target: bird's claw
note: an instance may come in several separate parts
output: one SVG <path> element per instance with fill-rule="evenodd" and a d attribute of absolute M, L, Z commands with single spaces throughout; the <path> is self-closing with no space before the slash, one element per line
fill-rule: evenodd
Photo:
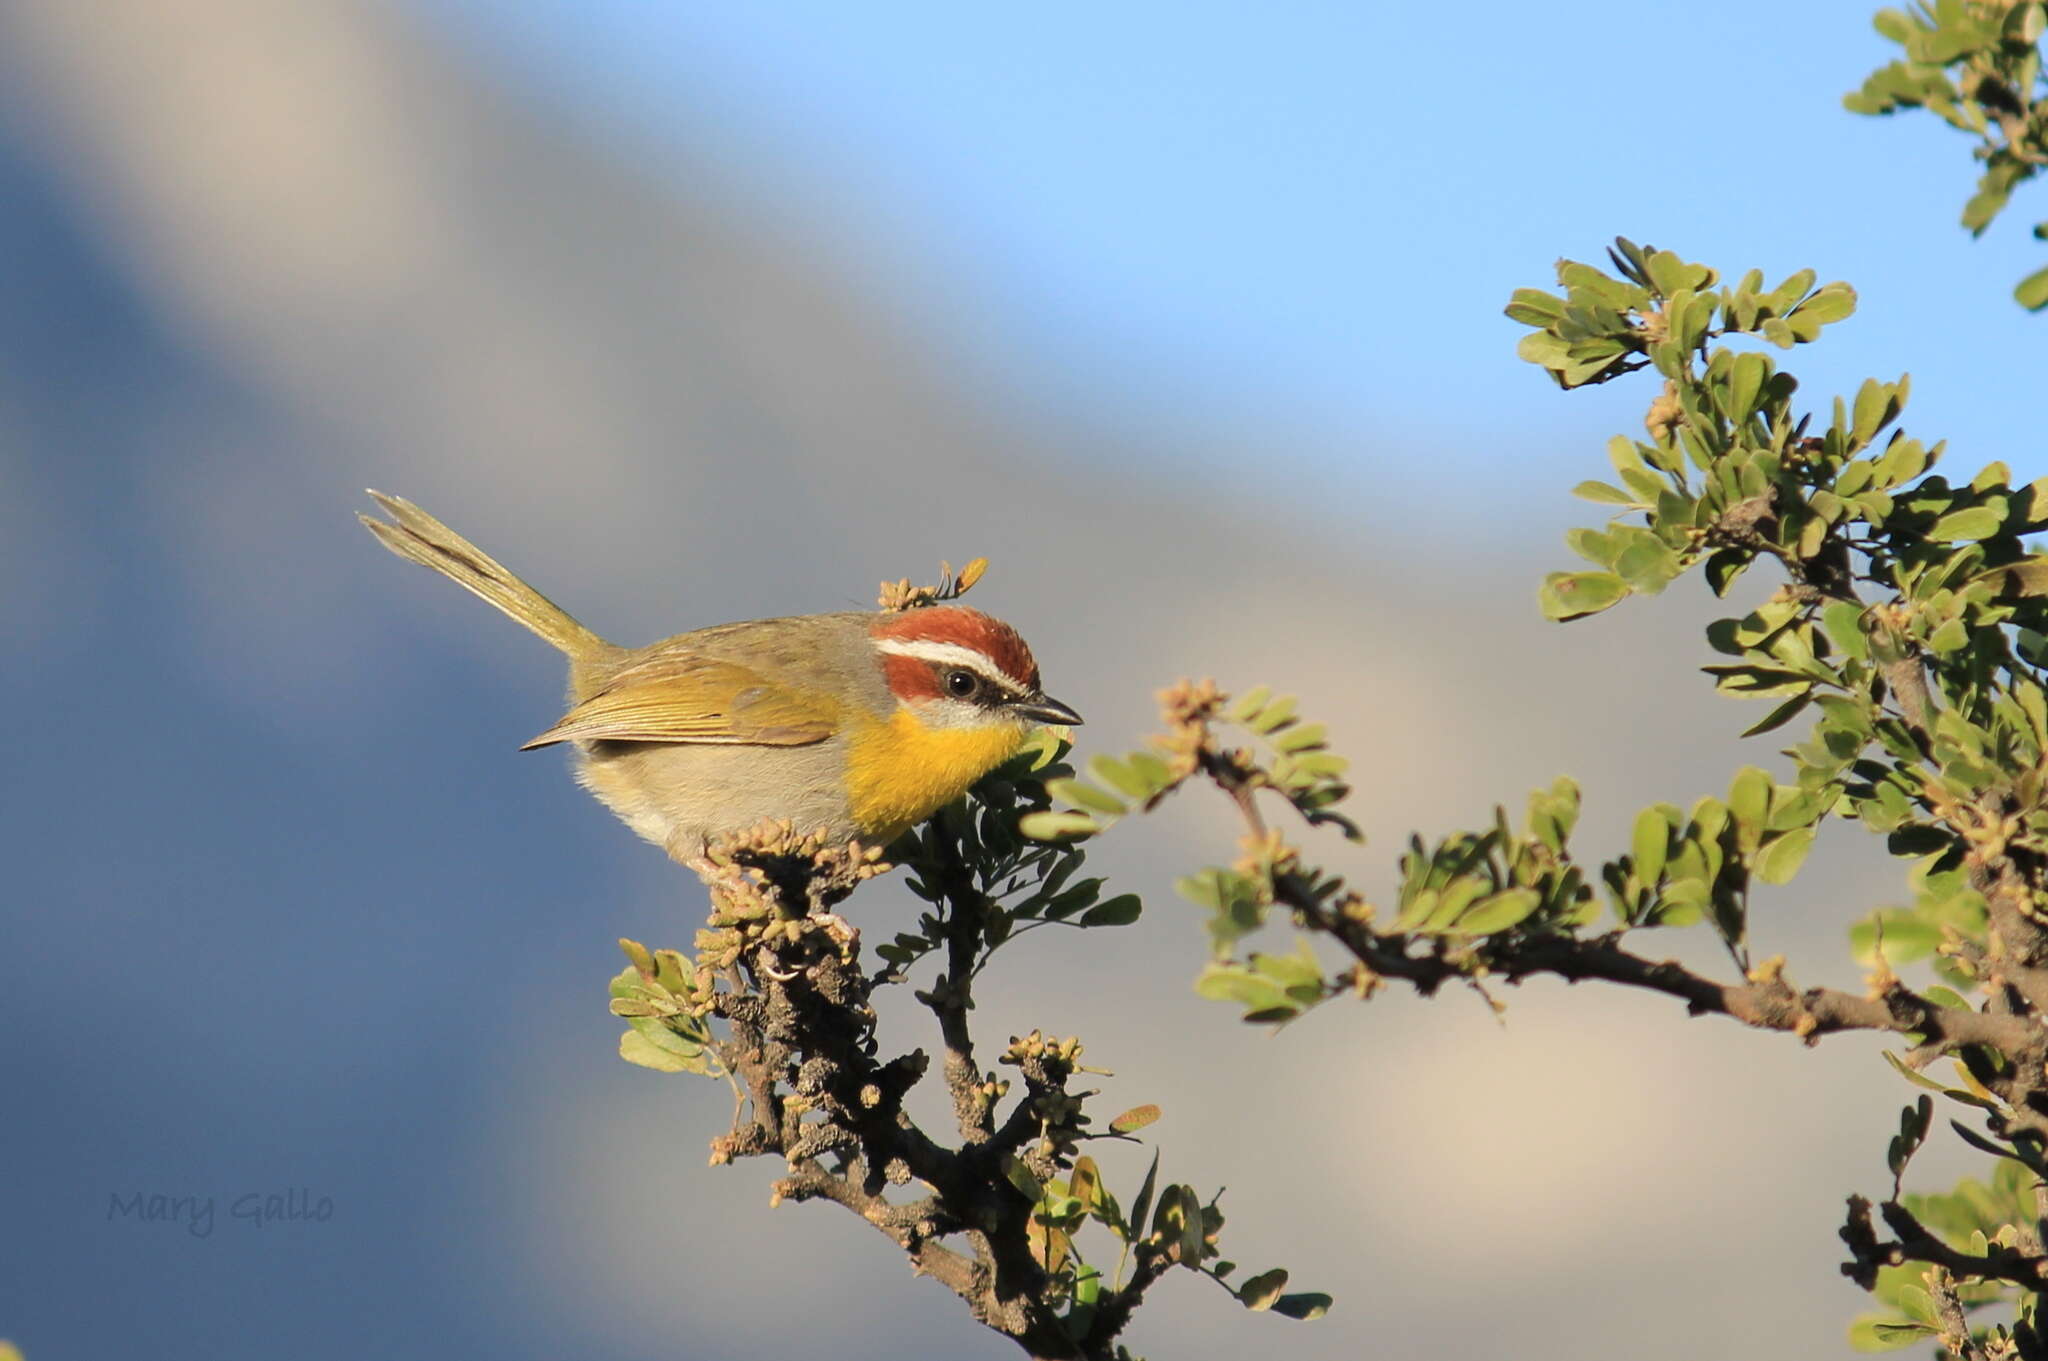
<path fill-rule="evenodd" d="M 806 928 L 821 931 L 831 940 L 843 960 L 850 961 L 858 957 L 860 938 L 858 929 L 837 914 L 829 912 L 816 912 L 803 919 Z M 800 976 L 802 968 L 782 969 L 775 966 L 772 950 L 764 949 L 757 967 L 769 978 L 786 983 Z"/>
<path fill-rule="evenodd" d="M 843 958 L 850 960 L 858 956 L 860 940 L 859 930 L 835 912 L 812 913 L 808 920 L 818 928 L 824 930 L 838 947 Z"/>

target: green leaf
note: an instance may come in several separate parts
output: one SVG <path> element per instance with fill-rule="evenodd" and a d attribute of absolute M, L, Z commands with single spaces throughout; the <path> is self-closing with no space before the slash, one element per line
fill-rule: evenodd
<path fill-rule="evenodd" d="M 1945 1087 L 1939 1082 L 1909 1067 L 1895 1054 L 1890 1051 L 1880 1051 L 1880 1056 L 1899 1074 L 1914 1085 L 1933 1091 L 1951 1094 L 1951 1090 Z M 1972 1096 L 1970 1100 L 1989 1109 L 1993 1107 Z"/>
<path fill-rule="evenodd" d="M 1787 787 L 1779 787 L 1774 790 L 1769 817 L 1765 824 L 1766 832 L 1783 832 L 1815 823 L 1821 818 L 1832 799 L 1832 795 L 1825 798 L 1821 792 Z"/>
<path fill-rule="evenodd" d="M 624 1031 L 619 1042 L 619 1055 L 625 1061 L 661 1072 L 670 1073 L 685 1072 L 708 1073 L 710 1069 L 694 1046 L 686 1047 L 679 1037 L 669 1035 L 673 1048 L 638 1028 Z"/>
<path fill-rule="evenodd" d="M 652 955 L 642 943 L 627 938 L 620 938 L 618 944 L 633 965 L 636 972 L 647 978 L 651 978 L 657 973 L 657 965 Z"/>
<path fill-rule="evenodd" d="M 1666 885 L 1646 924 L 1674 927 L 1691 925 L 1699 921 L 1704 914 L 1710 895 L 1709 887 L 1704 881 L 1697 879 L 1686 879 Z"/>
<path fill-rule="evenodd" d="M 2001 461 L 1995 461 L 1982 468 L 1970 482 L 1970 489 L 1979 492 L 2002 492 L 2008 489 L 2012 474 L 2009 466 Z"/>
<path fill-rule="evenodd" d="M 1035 1203 L 1043 1200 L 1046 1194 L 1044 1185 L 1028 1165 L 1015 1155 L 1005 1154 L 1002 1159 L 1002 1171 L 1011 1184 L 1029 1200 Z"/>
<path fill-rule="evenodd" d="M 1980 579 L 2008 596 L 2024 598 L 2048 595 L 2048 556 L 2035 554 L 2009 565 L 1987 571 Z"/>
<path fill-rule="evenodd" d="M 1969 635 L 1964 620 L 1960 617 L 1949 620 L 1936 629 L 1928 638 L 1928 648 L 1938 655 L 1946 655 L 1959 651 L 1968 645 Z"/>
<path fill-rule="evenodd" d="M 1612 565 L 1614 573 L 1622 578 L 1631 589 L 1653 595 L 1659 593 L 1681 570 L 1680 559 L 1670 548 L 1652 534 L 1640 532 L 1616 557 Z"/>
<path fill-rule="evenodd" d="M 1798 871 L 1812 846 L 1817 830 L 1815 826 L 1805 826 L 1783 833 L 1763 845 L 1756 859 L 1756 875 L 1766 883 L 1780 885 L 1790 882 Z"/>
<path fill-rule="evenodd" d="M 1880 430 L 1897 416 L 1903 399 L 1903 389 L 1880 383 L 1874 379 L 1866 379 L 1859 388 L 1853 403 L 1851 437 L 1858 446 L 1863 445 L 1874 439 Z"/>
<path fill-rule="evenodd" d="M 1095 835 L 1103 829 L 1097 819 L 1087 813 L 1068 811 L 1039 811 L 1026 814 L 1019 819 L 1018 830 L 1024 836 L 1035 840 L 1056 841 Z"/>
<path fill-rule="evenodd" d="M 1263 1311 L 1271 1307 L 1279 1297 L 1289 1277 L 1289 1272 L 1282 1268 L 1275 1268 L 1248 1278 L 1237 1291 L 1237 1297 L 1249 1311 Z"/>
<path fill-rule="evenodd" d="M 1185 1211 L 1181 1239 L 1181 1260 L 1191 1265 L 1202 1261 L 1206 1244 L 1207 1217 L 1198 1194 L 1191 1185 L 1181 1184 L 1180 1189 Z"/>
<path fill-rule="evenodd" d="M 1843 282 L 1831 282 L 1818 290 L 1797 308 L 1798 315 L 1823 324 L 1829 324 L 1843 320 L 1854 313 L 1858 297 L 1853 287 Z"/>
<path fill-rule="evenodd" d="M 1755 665 L 1719 665 L 1700 668 L 1717 678 L 1716 689 L 1723 693 L 1761 696 L 1800 693 L 1810 689 L 1814 683 L 1812 678 L 1800 672 L 1778 667 Z"/>
<path fill-rule="evenodd" d="M 1996 511 L 1986 507 L 1973 507 L 1952 512 L 1939 518 L 1927 532 L 1926 537 L 1933 542 L 1949 542 L 1981 540 L 1997 534 L 2003 522 L 2003 517 Z"/>
<path fill-rule="evenodd" d="M 1134 1107 L 1121 1113 L 1109 1123 L 1109 1130 L 1119 1134 L 1128 1134 L 1153 1124 L 1162 1117 L 1159 1105 L 1149 1103 Z"/>
<path fill-rule="evenodd" d="M 1666 489 L 1666 482 L 1642 467 L 1624 467 L 1620 472 L 1622 483 L 1641 504 L 1654 505 Z"/>
<path fill-rule="evenodd" d="M 1297 939 L 1297 953 L 1285 955 L 1254 953 L 1249 961 L 1259 973 L 1277 982 L 1290 994 L 1301 1000 L 1314 1000 L 1320 997 L 1323 985 L 1321 965 L 1305 939 Z"/>
<path fill-rule="evenodd" d="M 1620 577 L 1610 572 L 1577 572 L 1573 573 L 1552 573 L 1546 579 L 1539 597 L 1545 616 L 1561 621 L 1587 616 L 1609 608 L 1630 593 L 1628 587 Z"/>
<path fill-rule="evenodd" d="M 1930 1326 L 1939 1326 L 1939 1317 L 1928 1291 L 1920 1286 L 1906 1284 L 1897 1289 L 1897 1298 L 1908 1317 Z"/>
<path fill-rule="evenodd" d="M 1160 1194 L 1157 1208 L 1152 1218 L 1151 1235 L 1163 1241 L 1174 1261 L 1186 1263 L 1191 1266 L 1200 1260 L 1202 1227 L 1202 1217 L 1199 1199 L 1191 1187 L 1181 1184 L 1169 1184 Z"/>
<path fill-rule="evenodd" d="M 1195 979 L 1195 989 L 1200 996 L 1213 1000 L 1234 1002 L 1254 1015 L 1293 1007 L 1283 987 L 1270 978 L 1259 975 L 1239 964 L 1211 961 Z"/>
<path fill-rule="evenodd" d="M 1424 903 L 1432 904 L 1427 912 L 1413 912 L 1413 921 L 1403 922 L 1397 918 L 1397 925 L 1412 925 L 1424 931 L 1443 930 L 1491 886 L 1487 880 L 1476 876 L 1467 875 L 1455 878 L 1437 891 L 1420 893 L 1409 908 L 1417 909 Z M 1402 918 L 1411 917 L 1411 912 L 1403 912 Z"/>
<path fill-rule="evenodd" d="M 1469 935 L 1488 935 L 1506 930 L 1526 919 L 1543 902 L 1543 895 L 1533 888 L 1511 888 L 1482 899 L 1444 929 L 1448 934 Z"/>
<path fill-rule="evenodd" d="M 1273 1312 L 1295 1319 L 1305 1321 L 1317 1319 L 1325 1315 L 1333 1304 L 1332 1296 L 1321 1293 L 1299 1293 L 1280 1296 L 1271 1306 Z"/>
<path fill-rule="evenodd" d="M 1297 754 L 1322 747 L 1326 740 L 1326 726 L 1320 723 L 1302 723 L 1270 738 L 1269 742 L 1276 751 L 1288 754 Z"/>
<path fill-rule="evenodd" d="M 1812 268 L 1804 268 L 1787 277 L 1771 294 L 1770 301 L 1774 309 L 1782 311 L 1794 305 L 1812 288 L 1817 276 Z"/>
<path fill-rule="evenodd" d="M 1889 1143 L 1887 1154 L 1887 1165 L 1895 1180 L 1901 1176 L 1912 1157 L 1923 1144 L 1931 1122 L 1933 1106 L 1931 1097 L 1922 1094 L 1914 1106 L 1904 1108 L 1901 1113 L 1899 1135 Z"/>
<path fill-rule="evenodd" d="M 1135 1200 L 1132 1205 L 1128 1223 L 1135 1234 L 1143 1235 L 1154 1196 L 1160 1155 L 1159 1150 L 1155 1148 L 1154 1154 Z"/>
<path fill-rule="evenodd" d="M 1739 575 L 1751 565 L 1754 556 L 1747 551 L 1740 549 L 1724 549 L 1711 554 L 1704 564 L 1703 571 L 1710 588 L 1716 596 L 1725 596 L 1729 587 Z"/>
<path fill-rule="evenodd" d="M 1848 657 L 1854 660 L 1866 660 L 1868 656 L 1868 638 L 1863 625 L 1865 607 L 1849 601 L 1838 601 L 1827 606 L 1821 614 L 1823 627 L 1829 639 Z"/>
<path fill-rule="evenodd" d="M 1769 359 L 1752 351 L 1745 351 L 1734 359 L 1729 384 L 1729 415 L 1735 422 L 1745 420 L 1755 409 L 1758 398 L 1770 368 Z"/>
<path fill-rule="evenodd" d="M 1544 328 L 1562 318 L 1566 307 L 1563 300 L 1540 290 L 1522 288 L 1514 291 L 1510 302 L 1504 310 L 1507 316 L 1528 326 Z"/>
<path fill-rule="evenodd" d="M 1580 482 L 1573 490 L 1574 495 L 1591 502 L 1624 506 L 1634 506 L 1639 504 L 1631 493 L 1595 479 Z"/>
<path fill-rule="evenodd" d="M 1262 684 L 1256 686 L 1235 701 L 1228 710 L 1228 716 L 1233 722 L 1244 723 L 1261 710 L 1272 697 L 1270 687 Z"/>
<path fill-rule="evenodd" d="M 1777 729 L 1790 721 L 1806 708 L 1813 698 L 1810 692 L 1797 695 L 1775 707 L 1765 717 L 1742 732 L 1741 736 L 1748 737 L 1762 734 Z"/>
<path fill-rule="evenodd" d="M 1607 567 L 1613 563 L 1616 547 L 1611 537 L 1598 530 L 1565 530 L 1565 546 L 1596 567 Z"/>
<path fill-rule="evenodd" d="M 1757 767 L 1743 767 L 1732 780 L 1728 803 L 1729 808 L 1738 825 L 1753 835 L 1761 829 L 1767 815 L 1773 782 L 1769 774 Z"/>
<path fill-rule="evenodd" d="M 1173 783 L 1174 777 L 1172 772 L 1162 760 L 1147 752 L 1134 752 L 1127 758 L 1130 768 L 1156 792 L 1164 789 Z"/>
<path fill-rule="evenodd" d="M 1245 726 L 1262 735 L 1268 735 L 1293 720 L 1296 710 L 1296 699 L 1291 696 L 1282 696 L 1267 704 L 1256 714 L 1244 720 Z"/>
<path fill-rule="evenodd" d="M 1601 567 L 1609 567 L 1618 549 L 1612 538 L 1605 532 L 1587 528 L 1577 528 L 1566 532 L 1566 544 L 1575 554 Z"/>
<path fill-rule="evenodd" d="M 1175 889 L 1191 901 L 1211 912 L 1207 925 L 1215 952 L 1220 956 L 1229 954 L 1234 942 L 1263 925 L 1265 910 L 1250 879 L 1227 869 L 1212 867 L 1176 881 Z"/>
<path fill-rule="evenodd" d="M 1617 435 L 1609 439 L 1607 451 L 1610 462 L 1618 474 L 1625 475 L 1630 472 L 1645 472 L 1645 466 L 1634 442 L 1626 436 Z"/>
<path fill-rule="evenodd" d="M 675 949 L 661 949 L 653 952 L 657 982 L 673 994 L 685 993 L 694 989 L 696 978 L 695 965 L 685 961 Z"/>
<path fill-rule="evenodd" d="M 1056 779 L 1044 782 L 1046 791 L 1052 798 L 1090 812 L 1118 818 L 1127 812 L 1127 805 L 1109 793 L 1078 779 Z"/>
<path fill-rule="evenodd" d="M 1659 808 L 1653 806 L 1640 811 L 1635 821 L 1632 838 L 1632 854 L 1638 878 L 1646 887 L 1656 884 L 1665 866 L 1671 828 L 1669 822 Z"/>
<path fill-rule="evenodd" d="M 1084 927 L 1131 925 L 1139 919 L 1142 909 L 1142 901 L 1137 895 L 1126 893 L 1106 900 L 1089 909 L 1080 916 L 1079 924 Z"/>
<path fill-rule="evenodd" d="M 2015 300 L 2029 311 L 2038 311 L 2048 306 L 2048 268 L 2044 268 L 2027 276 L 2014 289 Z"/>
<path fill-rule="evenodd" d="M 1960 223 L 1974 235 L 1980 235 L 2005 207 L 2010 199 L 2011 185 L 1999 181 L 1993 174 L 1979 180 L 1979 189 L 1965 202 Z"/>
<path fill-rule="evenodd" d="M 1052 895 L 1039 894 L 1040 911 L 1047 920 L 1062 921 L 1075 913 L 1094 906 L 1104 882 L 1101 878 L 1089 878 L 1077 882 Z"/>
<path fill-rule="evenodd" d="M 2035 1163 L 2019 1144 L 2003 1145 L 1996 1143 L 1952 1118 L 1948 1123 L 1958 1136 L 1979 1151 L 2003 1159 L 2008 1159 L 2033 1170 Z"/>
<path fill-rule="evenodd" d="M 1097 780 L 1134 800 L 1143 801 L 1157 792 L 1157 787 L 1138 773 L 1132 766 L 1107 755 L 1099 754 L 1091 758 L 1088 767 L 1090 774 Z"/>
<path fill-rule="evenodd" d="M 1853 1349 L 1863 1352 L 1892 1351 L 1917 1344 L 1938 1330 L 1894 1316 L 1865 1316 L 1855 1321 L 1848 1330 L 1848 1342 Z"/>

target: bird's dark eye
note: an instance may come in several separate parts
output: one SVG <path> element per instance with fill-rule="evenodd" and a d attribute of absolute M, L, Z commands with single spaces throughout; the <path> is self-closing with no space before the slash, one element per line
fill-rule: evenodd
<path fill-rule="evenodd" d="M 979 677 L 971 671 L 960 669 L 954 669 L 946 673 L 945 680 L 948 691 L 955 697 L 964 699 L 973 696 L 980 687 L 981 682 Z"/>

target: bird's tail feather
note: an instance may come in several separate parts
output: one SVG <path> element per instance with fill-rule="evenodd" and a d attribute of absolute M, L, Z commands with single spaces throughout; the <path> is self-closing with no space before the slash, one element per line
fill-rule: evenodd
<path fill-rule="evenodd" d="M 608 644 L 501 564 L 424 510 L 405 499 L 370 490 L 369 494 L 391 518 L 391 523 L 360 514 L 363 523 L 391 552 L 443 574 L 501 610 L 574 659 L 608 648 Z"/>

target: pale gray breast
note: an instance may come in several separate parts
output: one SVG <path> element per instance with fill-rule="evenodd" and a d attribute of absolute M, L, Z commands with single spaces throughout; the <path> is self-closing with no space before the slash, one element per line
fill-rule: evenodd
<path fill-rule="evenodd" d="M 847 738 L 837 735 L 803 746 L 603 741 L 579 744 L 578 780 L 640 835 L 685 860 L 699 853 L 705 840 L 749 828 L 770 817 L 789 818 L 802 830 L 824 830 L 837 839 L 856 835 L 845 795 Z M 598 689 L 656 658 L 687 654 L 745 666 L 761 674 L 765 683 L 789 682 L 822 688 L 872 712 L 884 712 L 893 702 L 870 642 L 873 613 L 848 612 L 723 624 L 678 635 L 629 655 L 631 659 L 590 679 Z"/>
<path fill-rule="evenodd" d="M 599 741 L 579 752 L 578 779 L 639 835 L 665 848 L 675 859 L 686 860 L 700 853 L 707 840 L 750 828 L 769 818 L 789 818 L 800 831 L 825 831 L 835 840 L 850 839 L 857 833 L 845 797 L 846 738 L 835 736 L 817 743 L 795 747 Z"/>

